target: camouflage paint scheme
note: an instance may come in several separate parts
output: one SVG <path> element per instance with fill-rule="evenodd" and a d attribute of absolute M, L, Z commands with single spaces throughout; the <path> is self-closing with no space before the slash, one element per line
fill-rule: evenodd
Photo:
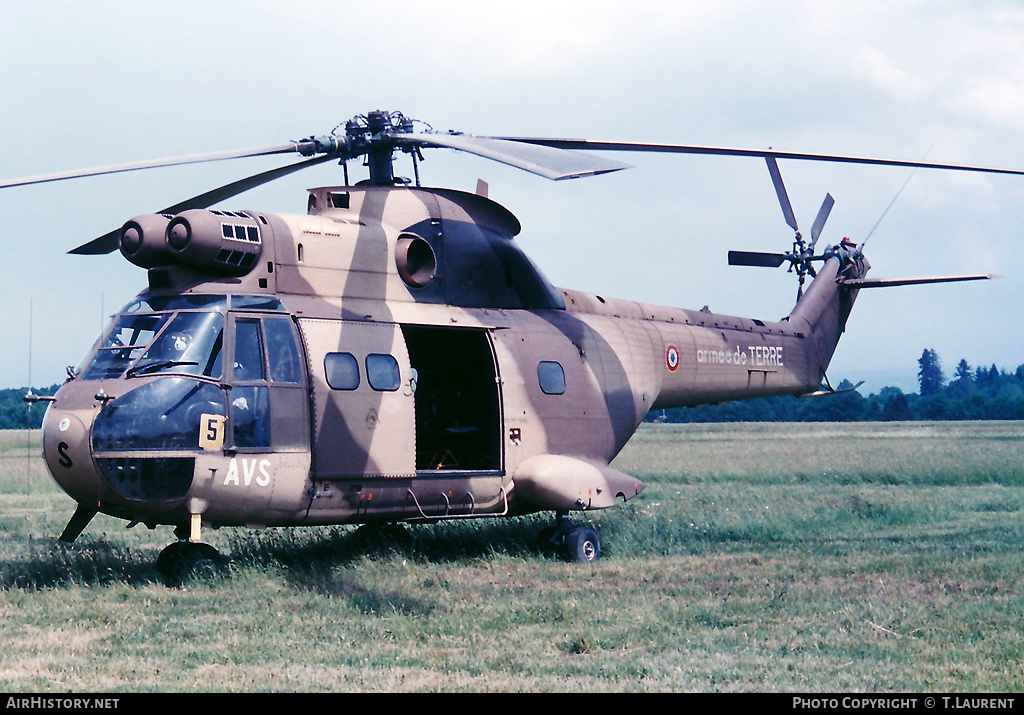
<path fill-rule="evenodd" d="M 155 305 L 162 296 L 212 300 L 221 312 L 223 369 L 196 376 L 196 360 L 147 364 L 135 355 L 135 368 L 91 378 L 82 367 L 57 393 L 43 424 L 44 457 L 56 481 L 81 505 L 63 538 L 74 539 L 96 511 L 151 526 L 169 524 L 196 537 L 202 526 L 286 526 L 511 515 L 543 510 L 563 512 L 605 508 L 639 494 L 644 484 L 607 466 L 652 409 L 818 390 L 857 293 L 838 279 L 861 279 L 869 267 L 861 256 L 836 247 L 789 316 L 775 322 L 648 305 L 552 287 L 512 241 L 521 228 L 511 212 L 482 196 L 450 190 L 369 186 L 313 188 L 307 216 L 191 209 L 178 216 L 143 215 L 122 230 L 121 253 L 148 270 L 150 287 L 139 296 Z M 283 316 L 290 322 L 303 369 L 281 383 L 273 375 L 287 366 L 265 353 L 272 321 Z M 240 438 L 241 404 L 262 401 L 270 433 L 253 447 Z M 262 377 L 243 378 L 241 328 L 263 336 Z M 173 434 L 147 441 L 132 436 L 162 429 L 153 423 L 176 418 L 182 404 L 188 443 Z M 365 362 L 371 353 L 389 365 L 383 390 L 370 386 Z M 249 246 L 233 236 L 227 225 L 248 227 Z M 88 366 L 102 348 L 120 349 L 108 336 L 82 364 Z M 150 395 L 181 395 L 162 410 Z M 129 395 L 146 386 L 134 401 L 150 409 L 131 408 Z M 452 424 L 434 430 L 445 412 Z M 358 385 L 331 386 L 351 378 Z M 199 393 L 210 398 L 193 407 Z"/>

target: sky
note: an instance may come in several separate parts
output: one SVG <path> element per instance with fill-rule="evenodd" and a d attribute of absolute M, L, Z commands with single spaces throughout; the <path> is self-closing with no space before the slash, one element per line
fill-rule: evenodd
<path fill-rule="evenodd" d="M 866 1 L 559 2 L 331 2 L 313 0 L 191 2 L 23 2 L 0 0 L 0 180 L 155 158 L 274 145 L 328 132 L 351 117 L 380 109 L 402 112 L 437 129 L 481 134 L 662 142 L 854 155 L 1024 169 L 1024 11 L 1017 2 Z M 727 266 L 727 250 L 786 251 L 792 242 L 763 159 L 612 153 L 634 168 L 597 177 L 555 182 L 446 148 L 427 153 L 419 171 L 424 184 L 474 191 L 478 178 L 524 225 L 517 241 L 555 285 L 621 298 L 763 319 L 778 319 L 792 310 L 797 284 L 786 270 Z M 831 383 L 864 380 L 863 395 L 889 385 L 916 392 L 917 361 L 925 348 L 937 351 L 948 377 L 959 361 L 1011 370 L 1024 362 L 1024 178 L 783 160 L 779 165 L 800 226 L 806 234 L 827 191 L 837 201 L 819 241 L 864 240 L 873 278 L 991 272 L 1003 277 L 992 281 L 862 291 L 828 374 Z M 85 355 L 110 315 L 146 287 L 146 274 L 120 256 L 68 256 L 67 251 L 140 215 L 285 161 L 274 157 L 152 170 L 0 190 L 0 241 L 2 245 L 0 388 L 55 384 Z M 332 161 L 230 199 L 219 208 L 304 214 L 307 187 L 342 184 L 341 170 Z"/>

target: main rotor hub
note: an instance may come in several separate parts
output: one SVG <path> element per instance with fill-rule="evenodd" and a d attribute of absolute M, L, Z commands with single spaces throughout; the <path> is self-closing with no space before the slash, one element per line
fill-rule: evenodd
<path fill-rule="evenodd" d="M 400 146 L 393 140 L 393 134 L 412 134 L 414 120 L 405 117 L 401 112 L 377 110 L 364 115 L 358 115 L 345 122 L 345 150 L 342 154 L 342 161 L 360 154 L 366 154 L 370 176 L 369 183 L 375 186 L 390 186 L 396 184 L 393 169 L 393 156 L 396 149 L 401 148 L 405 151 L 411 150 Z"/>

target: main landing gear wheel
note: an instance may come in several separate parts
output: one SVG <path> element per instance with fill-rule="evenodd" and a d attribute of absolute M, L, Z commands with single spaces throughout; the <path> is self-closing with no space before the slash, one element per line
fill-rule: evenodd
<path fill-rule="evenodd" d="M 375 523 L 371 522 L 358 527 L 351 536 L 349 543 L 355 548 L 366 553 L 385 554 L 389 552 L 408 553 L 412 547 L 413 543 L 412 537 L 404 526 L 398 523 Z"/>
<path fill-rule="evenodd" d="M 179 586 L 189 579 L 223 573 L 227 564 L 226 560 L 216 549 L 208 544 L 182 540 L 171 544 L 162 551 L 156 562 L 156 569 L 168 586 Z"/>
<path fill-rule="evenodd" d="M 599 538 L 596 532 L 590 527 L 580 526 L 573 529 L 566 537 L 564 547 L 565 556 L 571 561 L 580 562 L 593 562 L 598 560 L 601 554 Z"/>
<path fill-rule="evenodd" d="M 601 555 L 600 540 L 595 530 L 587 526 L 572 526 L 566 513 L 559 513 L 556 517 L 556 525 L 542 530 L 538 538 L 539 545 L 545 549 L 554 547 L 565 560 L 572 562 L 580 562 L 584 563 L 597 561 Z"/>

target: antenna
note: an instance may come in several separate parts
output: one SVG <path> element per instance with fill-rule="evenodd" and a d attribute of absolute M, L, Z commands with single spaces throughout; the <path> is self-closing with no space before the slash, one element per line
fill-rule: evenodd
<path fill-rule="evenodd" d="M 33 429 L 32 424 L 32 401 L 26 401 L 27 408 L 26 411 L 26 496 L 29 496 L 31 492 L 31 455 L 32 433 Z M 29 304 L 28 352 L 28 389 L 30 396 L 32 392 L 32 354 L 33 332 L 33 299 L 30 297 Z"/>
<path fill-rule="evenodd" d="M 862 251 L 867 241 L 877 228 L 885 216 L 892 207 L 902 192 L 913 177 L 919 167 L 914 167 L 881 215 L 869 232 L 859 247 Z M 931 151 L 935 144 L 932 144 L 922 157 L 922 161 Z"/>

